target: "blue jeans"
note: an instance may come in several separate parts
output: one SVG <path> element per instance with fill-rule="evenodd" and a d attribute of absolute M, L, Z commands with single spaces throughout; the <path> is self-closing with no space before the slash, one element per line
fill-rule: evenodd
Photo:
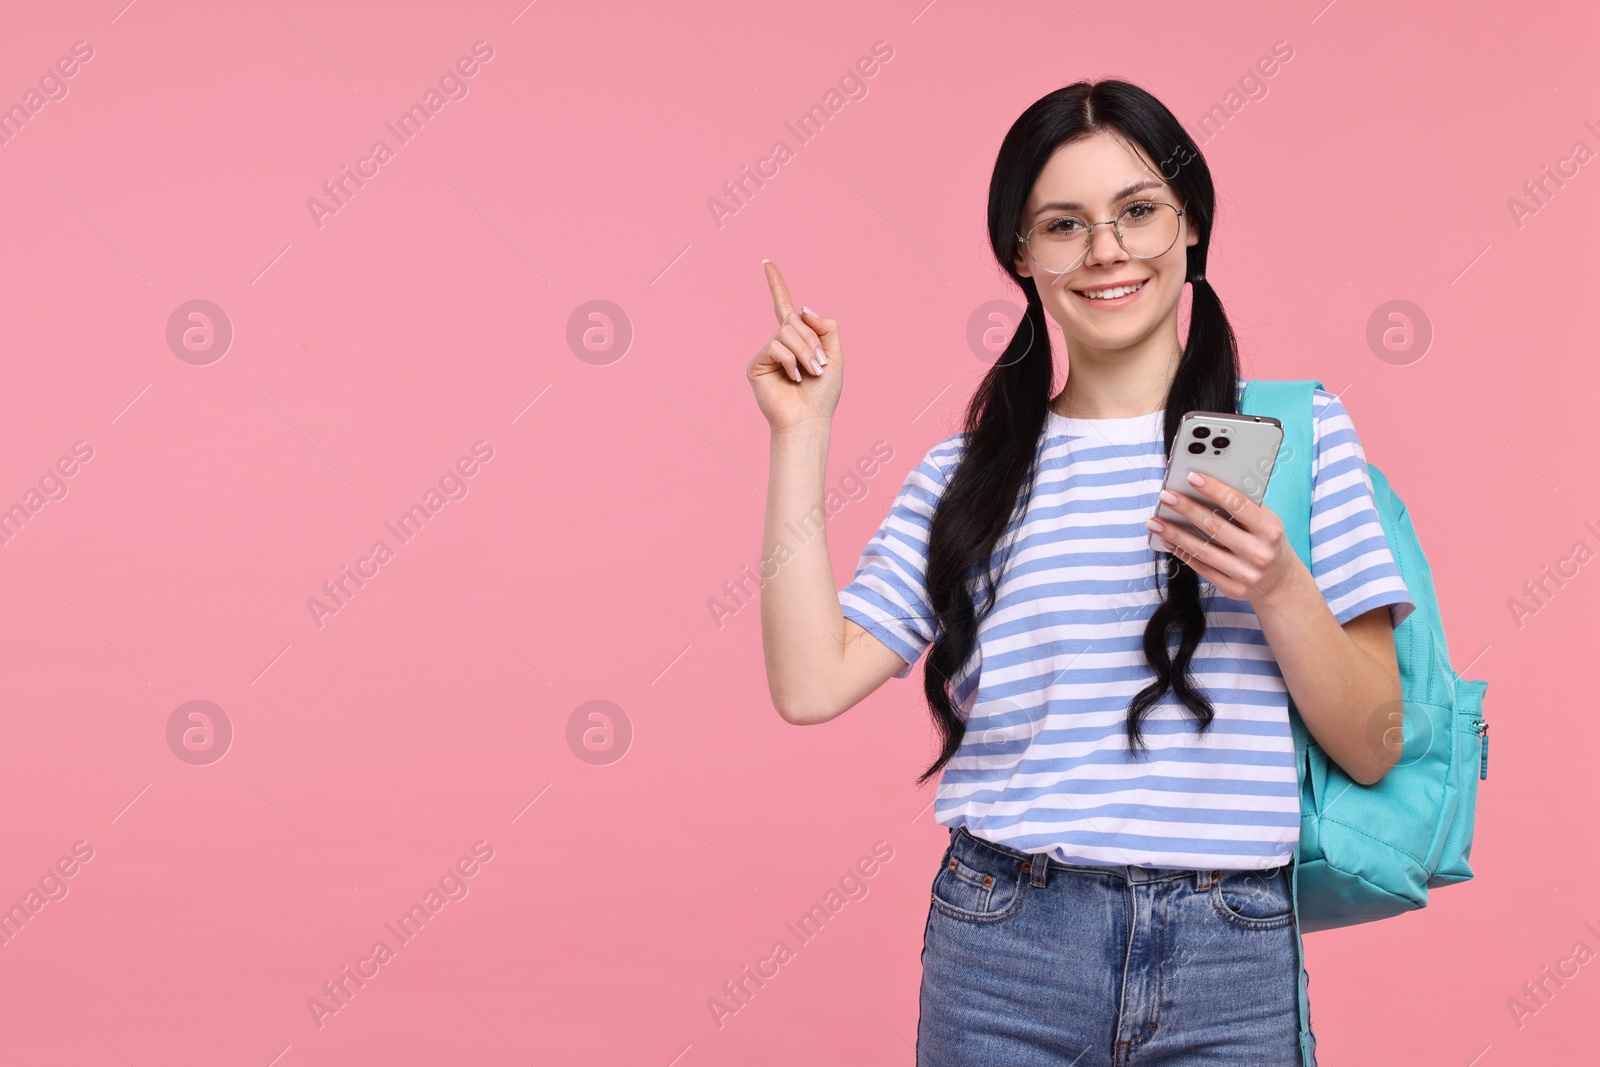
<path fill-rule="evenodd" d="M 1289 865 L 1263 870 L 1200 870 L 1066 864 L 992 843 L 955 828 L 937 874 L 925 933 L 916 1062 L 919 1067 L 1187 1067 L 1197 1065 L 1239 1067 L 1301 1067 L 1299 1036 L 1299 967 Z"/>

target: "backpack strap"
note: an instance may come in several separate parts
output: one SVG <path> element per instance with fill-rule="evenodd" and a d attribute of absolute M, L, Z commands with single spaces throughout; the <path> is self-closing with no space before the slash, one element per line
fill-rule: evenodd
<path fill-rule="evenodd" d="M 1310 537 L 1314 452 L 1314 417 L 1313 394 L 1323 384 L 1316 380 L 1272 380 L 1252 379 L 1246 383 L 1240 406 L 1241 413 L 1274 417 L 1282 423 L 1284 435 L 1263 503 L 1280 518 L 1293 549 L 1307 567 L 1311 566 Z"/>
<path fill-rule="evenodd" d="M 1284 435 L 1263 502 L 1284 524 L 1285 532 L 1296 554 L 1310 569 L 1310 525 L 1314 471 L 1314 391 L 1323 386 L 1317 380 L 1253 380 L 1247 381 L 1240 404 L 1240 413 L 1275 417 L 1282 423 Z M 1300 849 L 1289 860 L 1296 941 L 1298 978 L 1299 1042 L 1301 1063 L 1307 1067 L 1314 1062 L 1314 1039 L 1310 1027 L 1310 1010 L 1298 897 Z M 1302 776 L 1301 789 L 1304 794 L 1309 735 L 1291 698 L 1289 704 L 1291 732 L 1294 739 L 1297 774 Z"/>

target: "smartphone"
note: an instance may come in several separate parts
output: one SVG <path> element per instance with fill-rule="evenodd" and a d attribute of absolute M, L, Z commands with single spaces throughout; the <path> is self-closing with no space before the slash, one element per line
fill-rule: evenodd
<path fill-rule="evenodd" d="M 1223 518 L 1240 525 L 1220 507 L 1202 495 L 1186 478 L 1190 470 L 1240 491 L 1256 504 L 1262 503 L 1283 437 L 1282 423 L 1270 417 L 1191 410 L 1181 420 L 1169 458 L 1164 487 L 1203 504 Z M 1187 520 L 1159 499 L 1156 516 L 1161 522 L 1173 524 L 1203 539 L 1208 539 Z M 1161 534 L 1150 532 L 1150 545 L 1157 553 L 1166 551 Z"/>

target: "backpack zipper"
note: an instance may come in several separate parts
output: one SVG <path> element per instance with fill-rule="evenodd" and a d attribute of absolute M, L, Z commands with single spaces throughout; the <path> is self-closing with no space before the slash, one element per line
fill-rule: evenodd
<path fill-rule="evenodd" d="M 1477 719 L 1473 721 L 1478 728 L 1477 732 L 1481 739 L 1480 780 L 1486 779 L 1487 767 L 1487 733 L 1488 723 L 1482 719 Z"/>

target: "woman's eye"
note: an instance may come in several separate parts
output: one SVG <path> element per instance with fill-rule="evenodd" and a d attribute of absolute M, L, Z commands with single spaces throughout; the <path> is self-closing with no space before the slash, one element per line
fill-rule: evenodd
<path fill-rule="evenodd" d="M 1081 230 L 1082 226 L 1081 221 L 1071 217 L 1062 217 L 1054 220 L 1046 226 L 1047 232 L 1055 236 L 1063 236 L 1075 234 Z"/>
<path fill-rule="evenodd" d="M 1136 220 L 1145 218 L 1155 210 L 1155 205 L 1148 202 L 1136 202 L 1124 210 L 1123 214 Z"/>

